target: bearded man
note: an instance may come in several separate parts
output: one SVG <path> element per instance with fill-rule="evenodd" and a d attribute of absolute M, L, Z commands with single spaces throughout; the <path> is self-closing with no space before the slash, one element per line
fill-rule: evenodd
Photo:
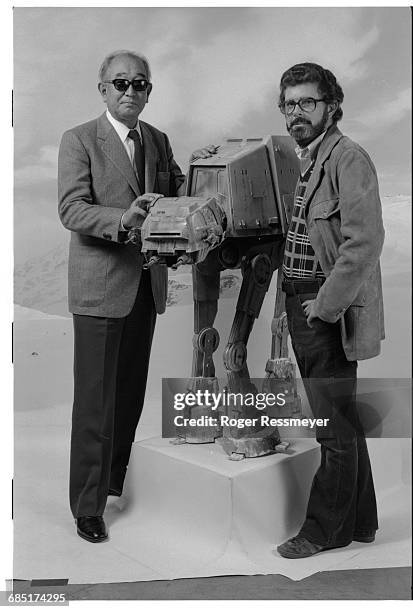
<path fill-rule="evenodd" d="M 283 289 L 286 294 L 286 309 L 292 345 L 311 408 L 316 418 L 329 418 L 328 425 L 317 429 L 316 436 L 321 448 L 321 464 L 314 476 L 305 519 L 298 534 L 278 547 L 279 555 L 289 558 L 304 558 L 331 548 L 346 546 L 353 541 L 372 543 L 378 526 L 375 492 L 366 441 L 358 418 L 355 401 L 358 360 L 374 357 L 380 352 L 380 342 L 384 337 L 383 308 L 379 260 L 384 238 L 381 208 L 376 170 L 366 151 L 339 131 L 336 124 L 342 117 L 343 91 L 331 71 L 312 63 L 300 63 L 288 69 L 281 77 L 279 107 L 285 117 L 287 130 L 297 143 L 296 151 L 300 160 L 301 170 L 295 193 L 294 207 L 287 237 L 283 265 Z"/>

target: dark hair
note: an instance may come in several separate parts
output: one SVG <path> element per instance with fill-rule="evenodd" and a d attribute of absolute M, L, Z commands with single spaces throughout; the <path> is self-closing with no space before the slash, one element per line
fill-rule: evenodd
<path fill-rule="evenodd" d="M 297 85 L 303 83 L 316 83 L 319 91 L 327 103 L 330 103 L 334 101 L 338 101 L 338 107 L 332 118 L 335 123 L 342 119 L 343 113 L 341 107 L 344 97 L 342 89 L 333 73 L 329 70 L 324 68 L 317 64 L 307 62 L 294 65 L 286 71 L 285 71 L 281 78 L 280 85 L 280 92 L 279 103 L 284 105 L 285 97 L 285 91 L 287 87 Z"/>

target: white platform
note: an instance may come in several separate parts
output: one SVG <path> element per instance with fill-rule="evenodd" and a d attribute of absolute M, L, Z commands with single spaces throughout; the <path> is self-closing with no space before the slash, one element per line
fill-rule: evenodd
<path fill-rule="evenodd" d="M 167 439 L 154 438 L 134 443 L 125 489 L 128 504 L 122 510 L 127 511 L 128 529 L 122 533 L 116 532 L 116 542 L 119 550 L 132 555 L 136 546 L 145 550 L 145 562 L 167 576 L 193 576 L 281 573 L 298 580 L 317 571 L 358 566 L 364 567 L 363 556 L 369 546 L 355 543 L 344 549 L 336 549 L 313 558 L 296 561 L 282 559 L 276 552 L 276 545 L 297 532 L 302 523 L 312 479 L 320 459 L 319 445 L 312 439 L 292 440 L 290 454 L 279 454 L 236 462 L 231 461 L 218 444 L 172 446 Z M 409 440 L 377 439 L 369 442 L 381 510 L 380 522 L 383 526 L 388 563 L 383 563 L 377 544 L 373 546 L 375 554 L 369 556 L 368 567 L 375 567 L 375 558 L 381 557 L 379 566 L 408 565 L 409 527 Z M 130 537 L 131 532 L 137 539 L 132 543 Z M 116 511 L 113 526 L 117 524 Z"/>
<path fill-rule="evenodd" d="M 236 534 L 242 541 L 246 533 L 260 545 L 281 541 L 296 532 L 304 514 L 312 477 L 319 463 L 319 447 L 314 441 L 306 439 L 295 440 L 288 454 L 277 454 L 240 461 L 231 461 L 219 444 L 196 444 L 172 445 L 168 439 L 153 438 L 134 445 L 133 452 L 129 466 L 126 493 L 132 503 L 148 516 L 156 517 L 160 524 L 167 523 L 178 533 L 186 546 L 191 547 L 200 536 L 218 547 Z"/>

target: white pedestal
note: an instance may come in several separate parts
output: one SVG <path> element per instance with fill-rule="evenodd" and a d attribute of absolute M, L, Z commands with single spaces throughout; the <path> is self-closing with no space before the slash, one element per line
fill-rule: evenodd
<path fill-rule="evenodd" d="M 168 439 L 154 438 L 134 444 L 130 461 L 125 489 L 130 502 L 129 508 L 140 507 L 140 512 L 157 519 L 158 525 L 167 524 L 178 534 L 182 544 L 193 547 L 200 537 L 220 549 L 224 543 L 234 538 L 248 549 L 282 541 L 298 531 L 304 515 L 312 479 L 320 460 L 320 449 L 314 440 L 298 439 L 292 442 L 288 454 L 277 454 L 235 462 L 230 460 L 219 444 L 188 444 L 173 446 Z"/>

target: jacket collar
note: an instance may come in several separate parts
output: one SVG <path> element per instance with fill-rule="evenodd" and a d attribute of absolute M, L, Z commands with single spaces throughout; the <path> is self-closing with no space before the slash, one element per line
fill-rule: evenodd
<path fill-rule="evenodd" d="M 318 185 L 323 171 L 323 166 L 325 162 L 329 157 L 334 147 L 343 136 L 343 135 L 336 125 L 336 123 L 329 128 L 320 145 L 314 168 L 309 181 L 308 182 L 304 196 L 303 204 L 306 208 Z"/>
<path fill-rule="evenodd" d="M 144 190 L 140 188 L 138 181 L 122 142 L 107 117 L 105 112 L 97 120 L 97 137 L 101 144 L 102 149 L 104 153 L 112 162 L 127 181 L 137 196 L 143 194 Z M 145 192 L 153 192 L 156 177 L 157 163 L 159 155 L 148 125 L 144 122 L 140 121 L 140 126 L 143 139 L 145 158 Z"/>

